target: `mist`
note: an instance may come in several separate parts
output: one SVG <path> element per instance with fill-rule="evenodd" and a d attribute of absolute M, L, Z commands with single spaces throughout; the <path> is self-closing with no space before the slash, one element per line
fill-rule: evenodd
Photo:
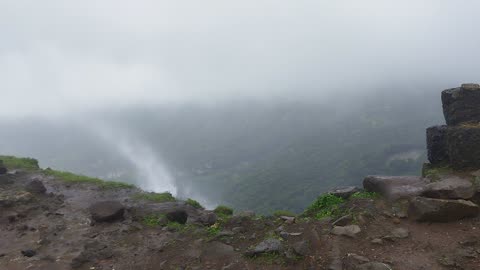
<path fill-rule="evenodd" d="M 271 183 L 289 190 L 295 178 L 302 188 L 284 195 L 291 200 L 286 207 L 297 211 L 316 194 L 333 186 L 358 181 L 362 174 L 390 172 L 412 173 L 421 165 L 424 151 L 423 129 L 429 124 L 440 124 L 438 91 L 468 82 L 478 82 L 480 54 L 477 17 L 478 1 L 387 1 L 381 0 L 353 1 L 243 1 L 239 2 L 211 1 L 135 1 L 86 1 L 75 3 L 60 1 L 1 1 L 0 6 L 0 88 L 2 104 L 0 108 L 0 153 L 36 157 L 42 165 L 94 176 L 131 182 L 146 190 L 158 192 L 168 191 L 182 198 L 192 197 L 209 206 L 224 203 L 243 208 L 253 208 L 267 200 L 255 210 L 267 212 L 285 198 L 268 198 Z M 334 154 L 342 152 L 356 158 L 351 161 Z M 334 173 L 324 171 L 328 163 Z M 399 166 L 397 160 L 410 160 Z"/>

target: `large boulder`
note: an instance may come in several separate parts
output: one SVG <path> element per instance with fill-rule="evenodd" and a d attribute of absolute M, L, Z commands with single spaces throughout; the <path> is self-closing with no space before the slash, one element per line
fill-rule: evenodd
<path fill-rule="evenodd" d="M 366 191 L 379 193 L 385 197 L 391 200 L 395 200 L 404 198 L 408 198 L 417 196 L 422 193 L 428 181 L 422 177 L 416 176 L 367 176 L 363 182 L 363 186 Z"/>
<path fill-rule="evenodd" d="M 123 219 L 124 212 L 125 208 L 122 204 L 116 201 L 104 201 L 102 202 L 98 202 L 90 206 L 90 212 L 93 220 L 99 222 L 109 222 L 121 219 Z"/>
<path fill-rule="evenodd" d="M 421 195 L 426 197 L 444 199 L 470 199 L 474 196 L 476 192 L 476 188 L 472 181 L 468 179 L 462 178 L 456 176 L 452 176 L 443 179 L 439 181 L 431 183 L 426 185 L 425 189 Z"/>
<path fill-rule="evenodd" d="M 445 222 L 456 221 L 464 218 L 477 216 L 479 213 L 479 206 L 472 202 L 460 199 L 461 200 L 452 200 L 418 197 L 411 199 L 408 211 L 408 215 L 417 221 L 434 222 Z"/>
<path fill-rule="evenodd" d="M 464 84 L 458 88 L 448 89 L 443 91 L 441 97 L 442 98 L 443 110 L 446 122 L 448 126 L 458 125 L 464 123 L 480 123 L 480 86 L 477 84 Z"/>
<path fill-rule="evenodd" d="M 449 127 L 447 130 L 447 139 L 448 153 L 451 166 L 456 169 L 476 168 L 480 168 L 480 125 L 462 125 L 464 126 Z"/>
<path fill-rule="evenodd" d="M 47 189 L 39 179 L 34 179 L 28 183 L 25 187 L 25 189 L 29 192 L 36 194 L 43 194 L 45 193 Z"/>
<path fill-rule="evenodd" d="M 449 161 L 447 142 L 447 136 L 446 138 L 447 130 L 447 126 L 443 125 L 444 126 L 434 126 L 427 128 L 427 139 L 428 159 L 432 165 L 447 164 Z"/>

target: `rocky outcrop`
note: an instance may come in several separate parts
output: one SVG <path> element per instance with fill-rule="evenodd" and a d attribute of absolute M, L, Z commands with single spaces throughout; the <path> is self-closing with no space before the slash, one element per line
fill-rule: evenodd
<path fill-rule="evenodd" d="M 447 141 L 448 153 L 450 161 L 450 165 L 454 168 L 458 169 L 475 168 L 480 168 L 480 158 L 478 158 L 480 155 L 480 125 L 474 125 L 470 126 L 463 126 L 449 127 L 447 131 Z M 480 103 L 478 106 L 480 107 Z"/>
<path fill-rule="evenodd" d="M 443 125 L 444 126 L 434 126 L 427 128 L 427 139 L 428 159 L 431 164 L 437 165 L 441 164 L 445 164 L 449 162 L 448 150 L 447 145 L 447 126 Z"/>
<path fill-rule="evenodd" d="M 480 123 L 480 86 L 477 84 L 463 84 L 461 87 L 457 88 L 450 89 L 443 91 L 441 96 L 442 100 L 444 114 L 447 125 L 457 125 L 465 123 Z"/>
<path fill-rule="evenodd" d="M 471 181 L 467 179 L 454 176 L 451 176 L 436 182 L 431 183 L 427 185 L 421 195 L 427 197 L 431 198 L 446 199 L 470 199 L 474 196 L 476 192 L 476 188 Z"/>
<path fill-rule="evenodd" d="M 360 192 L 361 190 L 361 189 L 355 186 L 349 186 L 347 187 L 339 187 L 332 190 L 328 192 L 328 193 L 344 199 L 347 199 L 352 195 L 357 192 Z"/>
<path fill-rule="evenodd" d="M 376 192 L 391 200 L 395 200 L 403 198 L 408 198 L 412 197 L 417 196 L 422 193 L 424 189 L 428 182 L 427 180 L 421 177 L 417 176 L 367 176 L 363 181 L 363 186 L 366 191 L 372 192 Z"/>
<path fill-rule="evenodd" d="M 0 160 L 0 175 L 6 174 L 7 173 L 7 169 L 4 165 L 2 160 Z"/>
<path fill-rule="evenodd" d="M 94 203 L 90 208 L 90 213 L 93 220 L 97 222 L 109 222 L 117 220 L 122 219 L 124 214 L 125 209 L 123 205 L 116 201 L 105 201 L 101 202 Z"/>
<path fill-rule="evenodd" d="M 479 206 L 472 202 L 464 200 L 454 200 L 438 199 L 421 197 L 417 197 L 411 200 L 408 211 L 408 215 L 417 221 L 434 222 L 443 222 L 456 221 L 464 218 L 477 216 L 479 213 Z"/>

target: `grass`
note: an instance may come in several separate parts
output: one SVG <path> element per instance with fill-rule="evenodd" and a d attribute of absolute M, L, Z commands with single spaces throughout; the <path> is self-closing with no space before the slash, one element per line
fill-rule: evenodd
<path fill-rule="evenodd" d="M 168 192 L 160 193 L 148 192 L 150 193 L 138 193 L 134 195 L 134 199 L 143 200 L 145 200 L 159 203 L 166 202 L 172 202 L 177 200 L 172 196 L 172 194 Z"/>
<path fill-rule="evenodd" d="M 423 168 L 422 172 L 422 176 L 430 179 L 434 181 L 437 181 L 441 179 L 441 176 L 451 174 L 453 171 L 453 169 L 448 166 L 436 166 L 438 167 L 432 166 L 430 165 Z"/>
<path fill-rule="evenodd" d="M 195 208 L 200 209 L 204 209 L 204 207 L 197 201 L 189 198 L 186 200 L 186 204 L 193 206 Z"/>
<path fill-rule="evenodd" d="M 275 211 L 274 211 L 273 215 L 277 217 L 284 216 L 291 217 L 295 217 L 296 215 L 296 214 L 290 211 L 286 210 L 277 210 Z"/>
<path fill-rule="evenodd" d="M 233 215 L 233 209 L 229 207 L 223 205 L 219 205 L 214 209 L 214 213 L 218 215 L 216 216 L 223 217 L 228 217 L 232 215 Z"/>
<path fill-rule="evenodd" d="M 94 184 L 102 188 L 107 189 L 122 189 L 135 188 L 134 185 L 122 182 L 110 181 L 106 181 L 98 178 L 90 177 L 82 175 L 74 174 L 69 172 L 59 171 L 48 168 L 44 170 L 45 174 L 52 176 L 61 180 L 65 182 L 76 183 L 89 183 Z"/>
<path fill-rule="evenodd" d="M 380 195 L 378 193 L 374 192 L 368 192 L 364 191 L 362 192 L 357 192 L 351 195 L 350 198 L 353 199 L 376 199 L 380 197 Z"/>
<path fill-rule="evenodd" d="M 0 160 L 2 160 L 4 165 L 5 166 L 9 169 L 20 169 L 31 170 L 35 170 L 39 169 L 39 165 L 37 160 L 32 158 L 23 158 L 11 156 L 0 156 Z"/>
<path fill-rule="evenodd" d="M 320 219 L 328 217 L 337 217 L 343 214 L 343 212 L 339 206 L 344 203 L 344 199 L 331 194 L 325 194 L 320 196 L 305 210 L 304 215 L 308 216 L 312 216 L 316 218 L 316 219 Z"/>
<path fill-rule="evenodd" d="M 150 227 L 155 227 L 160 225 L 160 219 L 166 216 L 162 214 L 152 214 L 150 215 L 145 216 L 141 222 L 144 225 Z"/>
<path fill-rule="evenodd" d="M 213 225 L 206 228 L 206 231 L 209 236 L 212 237 L 216 236 L 220 232 L 222 228 L 221 229 L 221 224 L 217 222 L 218 223 L 213 224 Z"/>

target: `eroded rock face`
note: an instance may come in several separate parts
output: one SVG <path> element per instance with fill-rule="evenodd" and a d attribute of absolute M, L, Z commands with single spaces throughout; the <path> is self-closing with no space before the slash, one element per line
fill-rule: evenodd
<path fill-rule="evenodd" d="M 458 88 L 448 89 L 443 91 L 441 96 L 442 100 L 444 114 L 447 125 L 452 126 L 464 123 L 480 123 L 480 86 L 477 84 L 464 84 Z"/>
<path fill-rule="evenodd" d="M 479 213 L 479 206 L 472 202 L 464 200 L 453 200 L 439 199 L 420 197 L 416 197 L 411 200 L 408 212 L 409 216 L 418 221 L 433 222 L 445 222 L 456 221 L 464 218 L 477 216 Z"/>
<path fill-rule="evenodd" d="M 34 179 L 27 184 L 25 188 L 26 190 L 34 194 L 44 194 L 46 191 L 46 189 L 42 182 L 43 181 L 37 180 L 39 179 Z"/>
<path fill-rule="evenodd" d="M 443 125 L 444 126 L 434 126 L 427 128 L 427 141 L 428 159 L 430 163 L 434 165 L 445 164 L 449 162 L 448 150 L 447 145 L 447 136 L 446 138 L 447 130 L 447 126 Z"/>
<path fill-rule="evenodd" d="M 476 192 L 476 188 L 470 180 L 458 177 L 453 176 L 440 180 L 441 181 L 431 183 L 427 185 L 421 195 L 427 197 L 431 198 L 446 199 L 469 199 L 473 197 Z"/>
<path fill-rule="evenodd" d="M 422 193 L 428 181 L 422 177 L 416 176 L 367 176 L 363 182 L 364 189 L 370 192 L 376 192 L 391 200 L 395 200 L 403 198 L 409 198 L 417 196 Z"/>
<path fill-rule="evenodd" d="M 98 202 L 92 205 L 89 209 L 93 220 L 97 222 L 109 222 L 117 220 L 123 219 L 124 212 L 125 208 L 122 204 L 116 201 L 104 201 L 102 202 Z"/>
<path fill-rule="evenodd" d="M 447 130 L 447 141 L 448 153 L 450 161 L 451 166 L 456 169 L 475 168 L 480 168 L 480 125 L 473 125 L 469 126 L 465 126 L 449 127 Z M 480 104 L 476 106 L 480 108 Z"/>

